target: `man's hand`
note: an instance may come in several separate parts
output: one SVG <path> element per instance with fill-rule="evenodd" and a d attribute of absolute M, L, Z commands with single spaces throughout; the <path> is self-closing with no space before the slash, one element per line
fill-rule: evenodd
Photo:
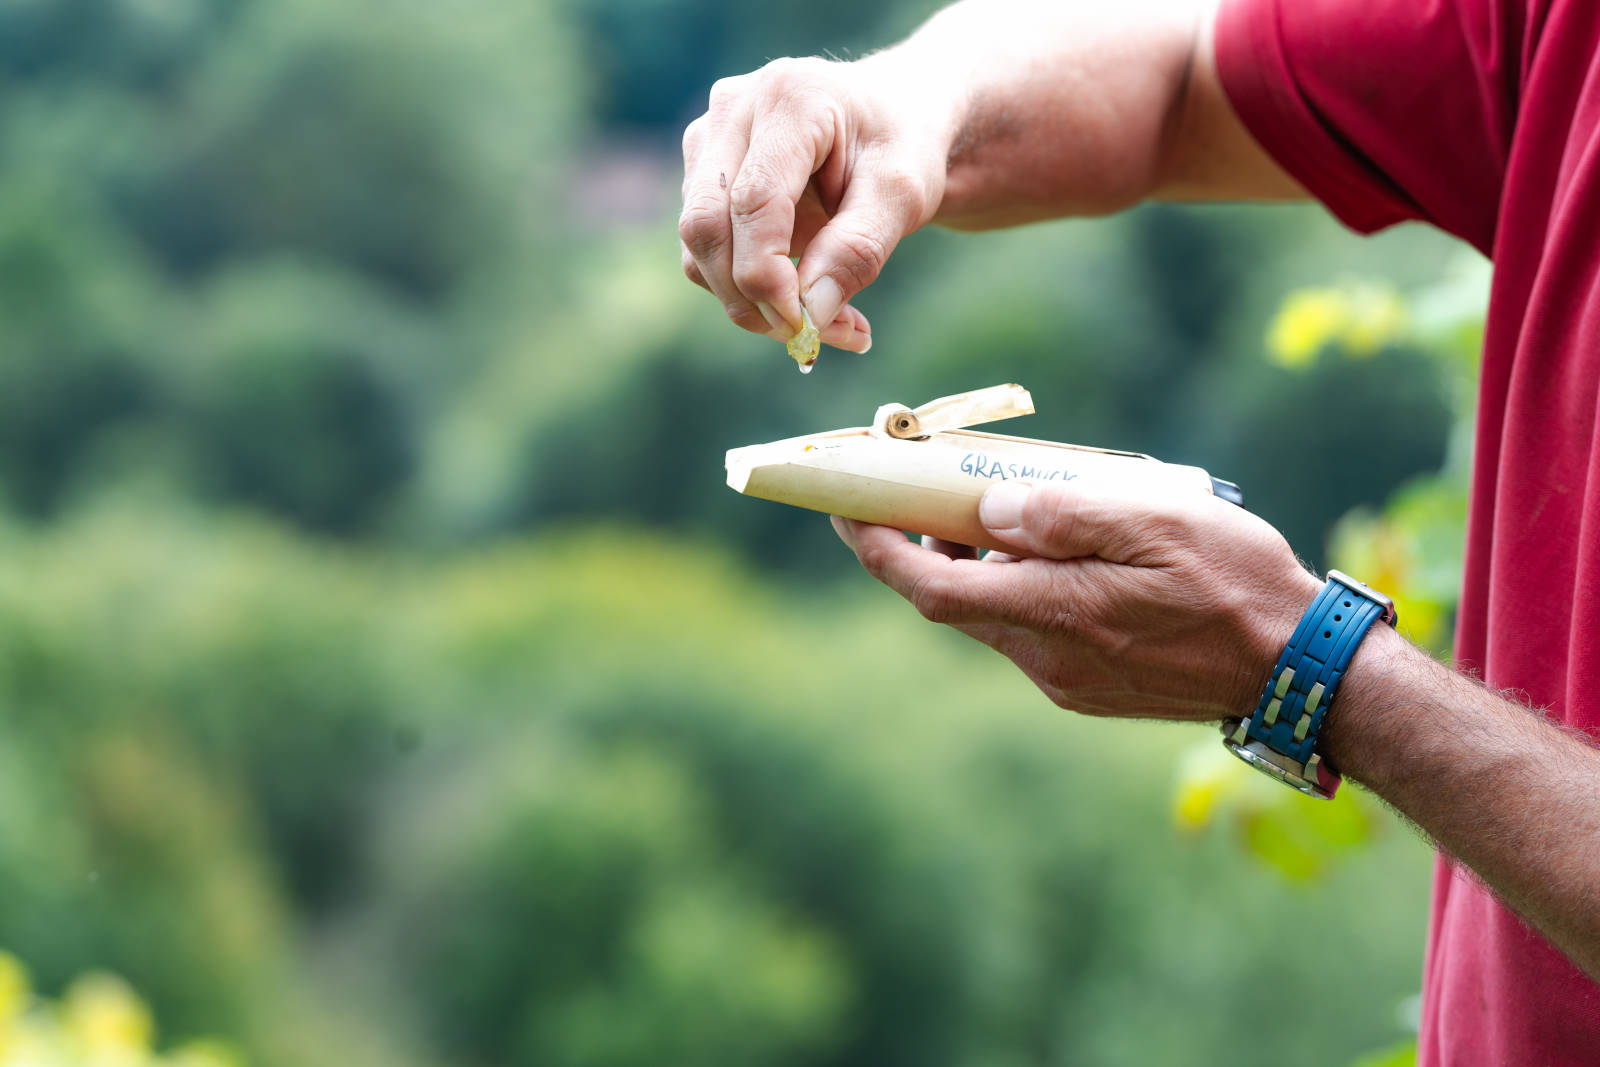
<path fill-rule="evenodd" d="M 1034 486 L 1012 482 L 989 489 L 979 510 L 983 525 L 1015 554 L 990 553 L 981 560 L 958 546 L 910 543 L 898 531 L 837 518 L 834 526 L 868 571 L 906 597 L 928 618 L 953 626 L 1008 656 L 1057 705 L 1089 714 L 1203 720 L 1246 714 L 1255 705 L 1277 656 L 1321 584 L 1300 566 L 1284 539 L 1261 518 L 1209 495 L 1133 495 L 1116 487 L 1075 482 Z"/>
<path fill-rule="evenodd" d="M 1084 0 L 965 0 L 941 11 L 904 43 L 856 62 L 782 58 L 751 74 L 716 82 L 706 111 L 684 135 L 685 174 L 680 232 L 684 273 L 716 296 L 736 325 L 787 341 L 800 326 L 802 301 L 828 344 L 864 352 L 870 343 L 870 324 L 848 301 L 875 279 L 902 238 L 934 219 L 960 228 L 987 228 L 1064 215 L 1104 214 L 1156 195 L 1180 198 L 1297 197 L 1303 191 L 1262 152 L 1233 113 L 1215 73 L 1209 34 L 1209 0 L 1126 0 L 1113 6 Z"/>
<path fill-rule="evenodd" d="M 717 296 L 731 319 L 742 328 L 787 341 L 801 325 L 802 300 L 826 343 L 860 352 L 870 347 L 870 325 L 847 301 L 875 279 L 901 238 L 928 222 L 942 199 L 948 152 L 957 128 L 957 101 L 947 81 L 924 83 L 886 56 L 853 63 L 806 59 L 779 59 L 750 75 L 718 81 L 711 91 L 709 111 L 688 126 L 684 136 L 685 181 L 679 229 L 685 275 Z"/>
<path fill-rule="evenodd" d="M 1272 528 L 1242 509 L 1203 495 L 1155 500 L 1077 483 L 1033 487 L 1012 482 L 989 489 L 980 509 L 985 528 L 1017 551 L 976 559 L 971 551 L 941 542 L 916 546 L 895 530 L 835 518 L 835 527 L 869 571 L 902 594 L 930 619 L 950 624 L 1005 653 L 1058 705 L 1087 713 L 1204 720 L 1247 714 L 1258 700 L 1272 666 L 1319 587 Z M 1438 664 L 1387 626 L 1374 626 L 1354 657 L 1325 725 L 1323 743 L 1330 765 L 1379 794 L 1478 874 L 1589 975 L 1600 981 L 1600 750 L 1588 739 L 1568 734 L 1539 715 Z"/>

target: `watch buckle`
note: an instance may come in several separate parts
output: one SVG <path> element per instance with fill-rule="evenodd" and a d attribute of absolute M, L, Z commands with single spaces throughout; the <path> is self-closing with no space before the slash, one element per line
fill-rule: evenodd
<path fill-rule="evenodd" d="M 1336 581 L 1362 596 L 1376 603 L 1382 610 L 1382 620 L 1392 627 L 1397 626 L 1398 614 L 1392 598 L 1382 593 L 1338 570 L 1329 570 L 1326 575 L 1328 580 Z"/>
<path fill-rule="evenodd" d="M 1313 753 L 1308 761 L 1303 764 L 1273 750 L 1264 743 L 1248 736 L 1248 719 L 1228 719 L 1222 723 L 1223 745 L 1237 757 L 1249 765 L 1305 794 L 1323 799 L 1332 799 L 1342 781 L 1342 777 L 1328 767 L 1319 754 Z"/>

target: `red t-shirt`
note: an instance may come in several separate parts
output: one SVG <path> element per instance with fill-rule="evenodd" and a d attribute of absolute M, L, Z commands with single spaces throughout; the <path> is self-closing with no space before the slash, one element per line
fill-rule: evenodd
<path fill-rule="evenodd" d="M 1600 656 L 1600 437 L 1595 430 L 1600 381 L 1600 0 L 1225 0 L 1217 22 L 1216 54 L 1223 85 L 1246 126 L 1273 157 L 1348 225 L 1365 233 L 1401 220 L 1424 219 L 1492 256 L 1495 269 L 1484 351 L 1464 583 L 1456 643 L 1457 662 L 1478 670 L 1492 687 L 1519 692 L 1563 721 L 1600 739 Z M 1475 882 L 1441 863 L 1436 870 L 1419 1050 L 1421 1064 L 1600 1064 L 1600 988 Z"/>

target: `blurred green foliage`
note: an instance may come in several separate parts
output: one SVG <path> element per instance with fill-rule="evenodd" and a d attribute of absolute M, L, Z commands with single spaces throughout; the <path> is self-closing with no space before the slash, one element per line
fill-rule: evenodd
<path fill-rule="evenodd" d="M 1412 230 L 1358 245 L 1313 210 L 1150 207 L 1119 217 L 985 236 L 918 234 L 860 303 L 875 323 L 871 357 L 829 352 L 805 379 L 775 343 L 738 333 L 677 271 L 675 141 L 714 79 L 784 53 L 859 53 L 910 27 L 929 4 L 743 6 L 683 0 L 506 3 L 501 0 L 16 0 L 0 4 L 0 886 L 0 936 L 52 997 L 84 970 L 109 966 L 151 999 L 165 1046 L 222 1033 L 261 1065 L 531 1065 L 1269 1063 L 1289 1044 L 1343 1061 L 1402 1036 L 1393 1007 L 1418 985 L 1427 850 L 1370 801 L 1311 809 L 1216 773 L 1210 732 L 1080 721 L 1055 711 L 1001 660 L 923 622 L 860 574 L 820 517 L 735 496 L 721 481 L 725 448 L 864 421 L 878 405 L 1019 380 L 1041 407 L 1017 433 L 1147 452 L 1230 476 L 1309 560 L 1402 546 L 1430 567 L 1404 572 L 1406 596 L 1448 597 L 1454 495 L 1426 476 L 1457 477 L 1470 366 L 1471 311 L 1440 278 L 1451 246 Z M 1290 293 L 1343 276 L 1365 297 L 1307 304 L 1325 339 L 1287 366 L 1261 358 L 1276 312 Z M 1286 955 L 1315 966 L 1325 999 L 1316 1016 L 1250 1016 L 1251 1041 L 1240 1042 L 1241 992 L 1283 981 Z M 1313 433 L 1306 417 L 1332 394 L 1371 417 Z M 1374 359 L 1312 359 L 1341 330 Z"/>
<path fill-rule="evenodd" d="M 1407 296 L 1360 282 L 1305 290 L 1289 296 L 1269 332 L 1269 352 L 1278 363 L 1305 369 L 1325 353 L 1362 361 L 1384 351 L 1416 352 L 1435 365 L 1451 408 L 1452 422 L 1444 458 L 1438 470 L 1421 473 L 1398 488 L 1381 507 L 1358 506 L 1340 519 L 1330 535 L 1330 554 L 1341 569 L 1367 576 L 1376 587 L 1392 591 L 1405 633 L 1441 656 L 1448 654 L 1461 581 L 1474 423 L 1476 384 L 1489 286 L 1489 263 L 1465 251 L 1435 280 Z"/>
<path fill-rule="evenodd" d="M 1354 1054 L 1390 1035 L 1389 1006 L 1413 987 L 1425 868 L 1412 839 L 1388 825 L 1367 856 L 1293 892 L 1241 862 L 1226 838 L 1172 836 L 1165 783 L 1178 751 L 1198 735 L 1051 715 L 1004 662 L 943 632 L 909 625 L 892 593 L 863 589 L 848 596 L 784 593 L 702 548 L 598 529 L 465 555 L 448 565 L 312 545 L 252 522 L 150 515 L 106 504 L 40 535 L 10 529 L 0 570 L 7 708 L 18 709 L 7 776 L 4 930 L 49 985 L 91 957 L 135 980 L 178 1036 L 221 1029 L 268 1063 L 632 1063 L 685 1062 L 920 1064 L 1171 1060 L 1208 1047 L 1237 1063 L 1270 1062 L 1289 1039 Z M 1315 1021 L 1258 1022 L 1259 1048 L 1239 1049 L 1229 1021 L 1237 987 L 1276 967 L 1283 942 L 1304 938 L 1308 913 L 1337 949 L 1319 962 L 1328 988 L 1351 1003 Z"/>
<path fill-rule="evenodd" d="M 153 1048 L 155 1025 L 148 1007 L 120 977 L 102 972 L 90 972 L 76 977 L 56 1002 L 37 996 L 31 988 L 27 967 L 10 954 L 0 950 L 0 1064 L 4 1067 L 201 1067 L 243 1067 L 243 1060 L 226 1044 L 211 1040 L 194 1040 L 160 1054 Z"/>

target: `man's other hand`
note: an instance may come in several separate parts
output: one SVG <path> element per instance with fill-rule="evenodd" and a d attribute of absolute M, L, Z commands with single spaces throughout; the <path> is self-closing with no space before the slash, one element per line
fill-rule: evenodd
<path fill-rule="evenodd" d="M 1302 568 L 1282 536 L 1258 516 L 1205 494 L 1137 495 L 1125 489 L 1075 482 L 1062 485 L 1003 484 L 989 489 L 979 509 L 983 525 L 1014 552 L 984 555 L 940 542 L 911 543 L 897 530 L 836 518 L 833 525 L 869 572 L 902 595 L 930 620 L 950 625 L 1007 655 L 1055 704 L 1084 713 L 1205 721 L 1246 713 L 1255 705 L 1275 660 L 1321 583 Z"/>

